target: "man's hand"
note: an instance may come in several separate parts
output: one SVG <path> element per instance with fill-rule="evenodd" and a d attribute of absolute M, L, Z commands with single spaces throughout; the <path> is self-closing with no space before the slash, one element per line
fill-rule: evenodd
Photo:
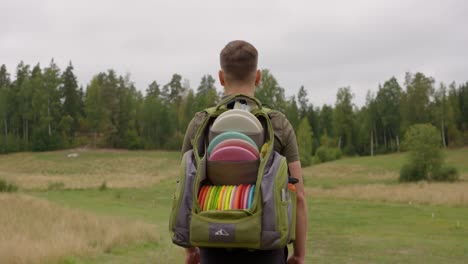
<path fill-rule="evenodd" d="M 305 262 L 305 260 L 303 256 L 302 258 L 294 255 L 291 255 L 288 259 L 287 264 L 304 264 Z"/>
<path fill-rule="evenodd" d="M 186 255 L 185 260 L 185 264 L 200 264 L 200 252 L 199 248 L 195 247 L 190 247 L 192 248 L 187 248 L 185 249 Z"/>

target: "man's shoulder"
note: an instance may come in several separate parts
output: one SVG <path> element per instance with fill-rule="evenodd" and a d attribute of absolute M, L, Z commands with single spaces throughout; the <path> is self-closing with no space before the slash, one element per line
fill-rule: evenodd
<path fill-rule="evenodd" d="M 196 112 L 192 118 L 187 129 L 187 133 L 188 132 L 194 133 L 203 122 L 207 116 L 207 112 L 204 110 L 202 111 Z"/>
<path fill-rule="evenodd" d="M 280 132 L 280 134 L 283 130 L 288 129 L 291 125 L 285 114 L 280 111 L 276 110 L 269 110 L 268 114 L 270 118 L 273 128 L 275 132 Z"/>

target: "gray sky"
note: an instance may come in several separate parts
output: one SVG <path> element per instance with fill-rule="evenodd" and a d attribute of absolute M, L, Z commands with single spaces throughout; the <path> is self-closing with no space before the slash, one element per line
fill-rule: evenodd
<path fill-rule="evenodd" d="M 6 64 L 10 73 L 14 72 L 16 65 L 22 60 L 28 64 L 46 66 L 53 57 L 63 70 L 69 61 L 73 62 L 80 84 L 86 86 L 94 74 L 112 68 L 120 74 L 131 73 L 131 78 L 140 90 L 144 90 L 153 79 L 162 84 L 167 83 L 174 72 L 189 80 L 192 88 L 196 88 L 203 74 L 217 76 L 219 52 L 229 40 L 244 39 L 255 45 L 260 52 L 259 67 L 269 69 L 285 89 L 287 97 L 296 94 L 302 84 L 308 91 L 310 101 L 316 105 L 334 103 L 337 88 L 350 85 L 355 95 L 355 104 L 363 104 L 367 90 L 376 91 L 379 84 L 393 76 L 397 77 L 402 85 L 404 73 L 420 71 L 434 77 L 437 81 L 462 83 L 468 80 L 468 1 L 459 0 L 419 1 L 402 0 L 380 1 L 376 0 L 360 1 L 279 1 L 267 0 L 257 1 L 247 0 L 225 1 L 216 0 L 190 1 L 146 1 L 84 0 L 76 1 L 54 0 L 43 1 L 35 0 L 0 0 L 0 64 Z"/>

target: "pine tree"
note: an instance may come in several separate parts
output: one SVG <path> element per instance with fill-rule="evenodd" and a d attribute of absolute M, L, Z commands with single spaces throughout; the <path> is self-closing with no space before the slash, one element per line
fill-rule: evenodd
<path fill-rule="evenodd" d="M 259 99 L 263 103 L 276 110 L 280 111 L 284 113 L 286 106 L 286 102 L 284 90 L 278 83 L 274 76 L 265 68 L 262 72 L 261 80 L 255 92 L 255 97 Z"/>
<path fill-rule="evenodd" d="M 313 133 L 307 118 L 303 118 L 300 123 L 298 130 L 297 143 L 298 141 L 299 152 L 301 163 L 301 165 L 306 166 L 307 166 L 311 165 L 312 161 L 312 153 L 313 149 L 312 140 Z"/>
<path fill-rule="evenodd" d="M 73 72 L 73 66 L 71 61 L 61 76 L 62 80 L 61 93 L 63 99 L 62 114 L 64 116 L 70 116 L 72 119 L 71 130 L 67 132 L 68 136 L 73 138 L 73 132 L 77 130 L 79 126 L 80 110 L 81 103 L 78 89 L 78 85 L 76 77 Z"/>
<path fill-rule="evenodd" d="M 61 108 L 60 95 L 59 88 L 61 84 L 60 74 L 60 70 L 53 60 L 51 60 L 50 65 L 44 69 L 43 78 L 43 82 L 45 95 L 47 100 L 46 104 L 47 114 L 45 119 L 47 124 L 48 133 L 49 137 L 52 136 L 52 132 L 58 124 L 61 118 Z"/>
<path fill-rule="evenodd" d="M 298 92 L 297 99 L 299 104 L 300 116 L 301 119 L 305 117 L 307 114 L 308 109 L 309 111 L 309 101 L 307 97 L 307 92 L 304 87 L 305 86 L 301 86 Z"/>
<path fill-rule="evenodd" d="M 294 96 L 292 96 L 290 100 L 287 103 L 285 114 L 290 122 L 294 130 L 297 131 L 301 119 L 300 118 L 300 113 L 297 105 L 296 100 Z"/>
<path fill-rule="evenodd" d="M 344 147 L 346 154 L 354 154 L 353 131 L 353 107 L 352 102 L 353 96 L 351 92 L 350 87 L 343 87 L 338 90 L 333 118 L 333 125 L 335 134 L 338 139 L 338 146 L 340 149 Z"/>
<path fill-rule="evenodd" d="M 215 105 L 218 99 L 218 95 L 216 91 L 215 82 L 214 78 L 210 75 L 208 74 L 209 75 L 204 75 L 201 80 L 200 84 L 197 89 L 197 92 L 195 97 L 195 101 L 196 101 L 194 109 L 192 109 L 192 112 L 198 111 Z"/>
<path fill-rule="evenodd" d="M 8 73 L 5 65 L 1 65 L 0 68 L 0 126 L 2 129 L 0 130 L 0 134 L 4 134 L 5 140 L 9 132 L 8 123 L 8 119 L 10 110 L 9 109 L 10 89 L 10 85 L 11 83 L 9 73 Z"/>
<path fill-rule="evenodd" d="M 431 98 L 434 92 L 434 79 L 430 77 L 426 77 L 423 73 L 415 73 L 417 74 L 406 73 L 405 80 L 406 89 L 406 93 L 403 112 L 404 120 L 404 131 L 410 126 L 414 124 L 422 123 L 426 123 L 430 122 L 430 108 Z"/>
<path fill-rule="evenodd" d="M 104 123 L 105 115 L 105 111 L 103 106 L 102 91 L 102 85 L 105 74 L 101 73 L 93 77 L 89 86 L 88 86 L 86 90 L 85 109 L 87 121 L 94 135 L 94 144 L 96 147 L 98 134 L 102 131 Z"/>
<path fill-rule="evenodd" d="M 390 140 L 395 142 L 396 149 L 399 149 L 400 121 L 400 114 L 399 110 L 400 108 L 401 92 L 402 90 L 396 78 L 392 76 L 392 78 L 385 82 L 383 86 L 380 86 L 376 96 L 375 105 L 376 108 L 372 110 L 377 111 L 379 119 L 379 123 L 383 126 L 381 128 L 384 145 L 387 150 L 390 145 Z"/>

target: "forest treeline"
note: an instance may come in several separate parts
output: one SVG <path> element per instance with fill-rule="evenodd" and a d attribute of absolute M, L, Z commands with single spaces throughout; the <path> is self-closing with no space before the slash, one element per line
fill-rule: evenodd
<path fill-rule="evenodd" d="M 111 70 L 96 74 L 85 88 L 79 86 L 71 63 L 62 71 L 53 60 L 44 69 L 38 64 L 33 67 L 22 62 L 17 65 L 14 74 L 9 73 L 4 64 L 0 68 L 0 153 L 23 151 L 45 151 L 87 145 L 102 147 L 137 149 L 162 149 L 179 150 L 185 130 L 194 113 L 215 104 L 223 95 L 216 90 L 214 77 L 207 75 L 203 76 L 198 86 L 193 89 L 179 74 L 173 74 L 171 80 L 164 85 L 154 81 L 148 85 L 144 93 L 134 85 L 129 76 L 122 76 Z M 401 147 L 402 136 L 411 125 L 421 123 L 430 123 L 439 129 L 442 146 L 460 146 L 468 144 L 468 82 L 462 85 L 437 83 L 435 79 L 422 73 L 407 73 L 403 85 L 393 77 L 378 86 L 377 92 L 368 92 L 365 105 L 358 108 L 353 102 L 354 96 L 350 87 L 338 88 L 335 105 L 313 106 L 308 99 L 310 95 L 305 87 L 300 87 L 298 94 L 287 99 L 284 90 L 269 70 L 263 70 L 262 78 L 255 95 L 265 104 L 284 113 L 295 129 L 302 156 L 313 155 L 322 148 L 336 149 L 347 155 L 367 155 L 399 151 Z"/>

